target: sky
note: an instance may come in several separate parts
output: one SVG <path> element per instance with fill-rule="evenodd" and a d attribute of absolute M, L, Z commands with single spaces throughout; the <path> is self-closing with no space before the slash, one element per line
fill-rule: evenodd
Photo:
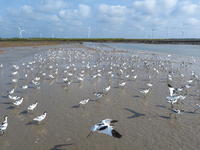
<path fill-rule="evenodd" d="M 166 38 L 200 38 L 200 1 L 196 0 L 0 0 L 0 38 L 9 38 L 20 37 L 20 31 L 18 27 L 22 30 L 26 30 L 21 32 L 23 38 L 42 37 L 49 38 L 53 37 L 58 38 L 88 38 L 88 27 L 90 27 L 90 38 L 115 38 L 148 39 L 155 38 L 153 39 Z"/>

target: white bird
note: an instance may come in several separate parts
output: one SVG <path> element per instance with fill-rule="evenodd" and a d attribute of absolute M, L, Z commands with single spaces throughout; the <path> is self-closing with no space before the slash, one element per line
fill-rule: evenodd
<path fill-rule="evenodd" d="M 128 82 L 125 81 L 121 83 L 118 85 L 122 87 Z"/>
<path fill-rule="evenodd" d="M 106 92 L 110 90 L 110 85 L 109 85 L 103 89 L 103 91 L 107 91 Z"/>
<path fill-rule="evenodd" d="M 186 82 L 191 83 L 193 82 L 193 79 L 191 79 Z"/>
<path fill-rule="evenodd" d="M 17 71 L 12 72 L 11 74 L 15 75 L 19 72 Z"/>
<path fill-rule="evenodd" d="M 38 103 L 38 101 L 34 102 L 36 103 L 30 105 L 27 109 L 28 113 L 31 109 L 32 112 L 34 110 Z"/>
<path fill-rule="evenodd" d="M 15 100 L 17 100 L 21 97 L 17 96 L 14 96 L 9 94 L 6 96 L 10 99 Z"/>
<path fill-rule="evenodd" d="M 18 80 L 19 79 L 12 79 L 12 82 L 16 83 Z"/>
<path fill-rule="evenodd" d="M 14 87 L 12 89 L 8 91 L 9 94 L 13 94 L 15 90 Z"/>
<path fill-rule="evenodd" d="M 65 83 L 68 79 L 67 77 L 63 77 L 62 79 Z"/>
<path fill-rule="evenodd" d="M 64 82 L 68 88 L 68 84 L 69 85 L 74 81 L 71 80 L 66 81 Z"/>
<path fill-rule="evenodd" d="M 46 110 L 43 114 L 33 119 L 35 121 L 36 121 L 40 123 L 41 121 L 45 119 L 47 113 Z"/>
<path fill-rule="evenodd" d="M 179 95 L 181 96 L 178 98 L 182 100 L 186 98 L 187 94 L 183 95 Z"/>
<path fill-rule="evenodd" d="M 97 74 L 93 75 L 90 77 L 93 79 L 97 77 Z"/>
<path fill-rule="evenodd" d="M 52 79 L 54 79 L 54 76 L 50 74 L 49 77 Z"/>
<path fill-rule="evenodd" d="M 102 94 L 98 93 L 94 93 L 96 92 L 93 93 L 96 98 L 97 96 L 97 100 L 103 96 Z"/>
<path fill-rule="evenodd" d="M 171 98 L 173 95 L 175 95 L 175 88 L 173 88 L 169 83 L 168 86 L 170 93 Z"/>
<path fill-rule="evenodd" d="M 21 85 L 23 86 L 18 86 L 23 89 L 27 89 L 28 87 L 28 85 Z"/>
<path fill-rule="evenodd" d="M 169 103 L 173 104 L 178 102 L 178 99 L 170 99 L 172 100 L 168 100 L 168 104 Z"/>
<path fill-rule="evenodd" d="M 88 139 L 89 135 L 91 140 L 92 134 L 93 132 L 98 131 L 100 133 L 108 134 L 109 135 L 116 138 L 120 138 L 123 136 L 120 134 L 115 130 L 114 131 L 114 126 L 110 124 L 112 123 L 119 122 L 116 120 L 108 119 L 104 119 L 106 120 L 103 120 L 99 123 L 98 123 L 91 128 L 91 131 L 87 137 Z"/>
<path fill-rule="evenodd" d="M 79 106 L 80 104 L 84 105 L 88 103 L 89 102 L 89 98 L 87 99 L 85 99 L 79 102 Z"/>
<path fill-rule="evenodd" d="M 34 79 L 35 81 L 39 81 L 40 79 L 40 77 L 35 77 Z"/>
<path fill-rule="evenodd" d="M 171 111 L 172 113 L 170 113 L 170 118 L 171 116 L 171 114 L 174 113 L 176 115 L 177 114 L 181 114 L 185 111 L 184 110 L 172 109 Z M 176 116 L 174 117 L 176 118 Z"/>
<path fill-rule="evenodd" d="M 138 78 L 137 77 L 137 75 L 133 76 L 134 79 Z"/>
<path fill-rule="evenodd" d="M 8 118 L 7 115 L 4 117 L 4 121 L 1 123 L 0 128 L 1 134 L 4 134 L 6 131 L 6 129 L 8 125 L 7 118 Z"/>
<path fill-rule="evenodd" d="M 77 78 L 79 82 L 81 82 L 85 79 L 84 78 L 78 77 Z"/>
<path fill-rule="evenodd" d="M 140 93 L 147 94 L 149 92 L 150 88 L 146 89 L 143 90 L 139 92 L 142 92 Z"/>
<path fill-rule="evenodd" d="M 152 87 L 153 85 L 153 83 L 146 83 L 146 84 L 148 87 Z"/>
<path fill-rule="evenodd" d="M 32 83 L 36 85 L 36 88 L 38 84 L 39 85 L 41 83 L 34 80 L 32 80 Z"/>
<path fill-rule="evenodd" d="M 21 103 L 22 105 L 23 99 L 23 97 L 20 98 L 22 99 L 17 100 L 14 102 L 13 103 L 14 105 L 19 106 Z"/>

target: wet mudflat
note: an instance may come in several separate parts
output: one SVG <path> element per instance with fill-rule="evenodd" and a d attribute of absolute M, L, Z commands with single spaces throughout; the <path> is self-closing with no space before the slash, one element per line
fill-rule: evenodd
<path fill-rule="evenodd" d="M 8 126 L 7 131 L 4 135 L 0 136 L 0 145 L 2 149 L 18 150 L 23 149 L 50 149 L 54 150 L 59 149 L 199 149 L 200 135 L 199 137 L 200 110 L 196 110 L 197 108 L 196 103 L 200 104 L 199 99 L 199 68 L 200 64 L 198 59 L 194 60 L 190 57 L 179 57 L 171 55 L 143 52 L 135 50 L 129 51 L 119 49 L 115 50 L 98 47 L 91 48 L 77 44 L 66 44 L 64 45 L 50 46 L 5 48 L 9 50 L 0 55 L 0 61 L 3 65 L 0 76 L 0 117 L 2 123 L 4 115 L 8 115 Z M 105 134 L 94 133 L 91 139 L 86 138 L 89 133 L 92 126 L 105 118 L 109 118 L 118 120 L 114 127 L 123 137 L 118 139 Z M 167 102 L 166 96 L 169 96 L 169 90 L 167 84 L 171 84 L 173 87 L 178 88 L 189 84 L 191 88 L 185 88 L 177 94 L 183 95 L 187 93 L 186 98 L 173 105 L 176 109 L 184 110 L 184 113 L 170 116 L 171 104 Z M 13 106 L 12 101 L 7 96 L 7 91 L 15 87 L 14 95 L 25 98 L 23 102 L 19 107 Z M 47 117 L 39 124 L 34 123 L 32 119 L 44 113 L 47 110 Z M 38 100 L 38 105 L 33 111 L 33 113 L 26 111 L 27 107 Z M 153 85 L 147 94 L 143 94 L 139 91 L 149 88 L 145 83 L 152 83 Z M 78 102 L 89 97 L 90 101 L 85 105 L 78 105 Z M 99 100 L 92 94 L 95 92 L 104 94 Z M 31 82 L 37 77 L 41 79 L 37 80 L 40 84 L 37 86 Z M 72 81 L 70 85 L 63 81 L 63 77 L 68 78 L 68 81 Z M 108 92 L 102 90 L 110 84 L 111 88 Z M 28 85 L 27 89 L 20 89 L 20 85 Z M 167 75 L 172 75 L 172 81 L 167 79 Z M 122 88 L 119 84 L 125 81 L 127 82 Z M 82 76 L 83 81 L 80 81 L 76 78 Z M 12 82 L 12 79 L 18 79 L 16 83 Z M 186 82 L 191 79 L 194 79 L 191 83 Z M 17 71 L 16 76 L 11 73 Z M 18 70 L 13 65 L 19 66 Z M 98 74 L 97 78 L 92 78 Z M 194 74 L 190 73 L 194 70 Z M 27 74 L 27 78 L 23 75 Z M 184 74 L 183 78 L 180 74 Z M 49 75 L 53 75 L 52 79 Z"/>

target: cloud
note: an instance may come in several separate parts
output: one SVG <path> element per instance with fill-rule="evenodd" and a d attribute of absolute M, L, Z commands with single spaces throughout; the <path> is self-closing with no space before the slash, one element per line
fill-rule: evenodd
<path fill-rule="evenodd" d="M 200 26 L 200 20 L 199 20 L 195 18 L 191 17 L 192 18 L 188 18 L 186 19 L 188 20 L 184 21 L 184 25 L 195 26 Z"/>
<path fill-rule="evenodd" d="M 174 10 L 173 14 L 181 16 L 186 15 L 200 14 L 199 13 L 200 6 L 199 6 L 195 4 L 191 4 L 193 3 L 186 1 L 182 1 L 184 2 L 180 2 L 176 9 Z"/>
<path fill-rule="evenodd" d="M 128 9 L 124 6 L 116 5 L 118 6 L 112 6 L 104 4 L 100 4 L 98 8 L 99 14 L 108 16 L 109 17 L 123 17 L 128 11 Z"/>
<path fill-rule="evenodd" d="M 70 4 L 61 0 L 40 0 L 37 4 L 35 10 L 38 12 L 45 13 L 56 12 L 67 7 L 69 7 Z"/>
<path fill-rule="evenodd" d="M 135 1 L 132 5 L 133 9 L 138 10 L 136 11 L 140 11 L 138 12 L 144 15 L 150 15 L 156 13 L 157 9 L 155 9 L 156 5 L 156 0 L 147 0 L 143 1 Z"/>
<path fill-rule="evenodd" d="M 25 5 L 21 7 L 21 11 L 25 13 L 33 13 L 33 10 L 31 6 Z"/>
<path fill-rule="evenodd" d="M 126 20 L 128 17 L 128 15 L 126 15 L 132 11 L 125 6 L 117 5 L 111 5 L 101 4 L 96 6 L 97 10 L 96 17 L 97 21 L 105 26 L 111 26 L 113 29 L 113 27 L 117 27 L 117 28 L 122 25 L 123 25 L 123 24 Z"/>
<path fill-rule="evenodd" d="M 59 11 L 58 15 L 61 19 L 74 20 L 84 19 L 89 17 L 90 15 L 90 7 L 86 5 L 80 4 L 79 3 L 78 9 L 74 9 L 70 10 L 71 9 L 61 10 Z"/>
<path fill-rule="evenodd" d="M 177 4 L 177 0 L 158 0 L 160 1 L 154 0 L 147 0 L 143 1 L 136 1 L 131 5 L 132 9 L 136 10 L 139 13 L 137 14 L 146 15 L 158 15 L 162 14 L 166 15 L 171 12 L 176 5 Z"/>
<path fill-rule="evenodd" d="M 80 4 L 79 7 L 79 12 L 78 10 L 79 16 L 81 16 L 82 18 L 86 18 L 90 16 L 90 7 L 86 5 Z"/>

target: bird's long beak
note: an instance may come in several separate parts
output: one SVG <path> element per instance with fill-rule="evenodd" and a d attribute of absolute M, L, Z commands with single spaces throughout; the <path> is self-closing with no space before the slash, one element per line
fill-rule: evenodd
<path fill-rule="evenodd" d="M 89 136 L 89 141 L 91 139 L 93 131 L 92 133 L 92 131 L 88 134 L 87 139 Z M 90 137 L 90 135 L 91 135 L 91 136 Z"/>

